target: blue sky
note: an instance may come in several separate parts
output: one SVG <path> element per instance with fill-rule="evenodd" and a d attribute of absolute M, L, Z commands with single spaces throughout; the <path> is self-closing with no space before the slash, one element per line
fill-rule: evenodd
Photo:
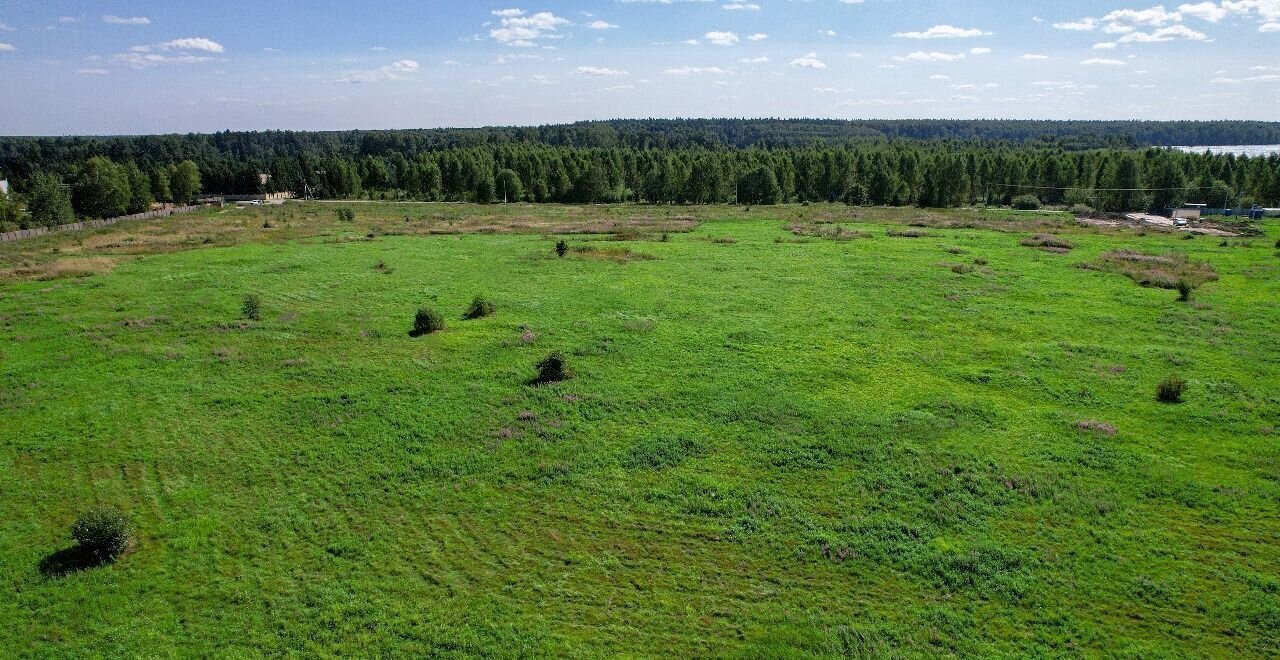
<path fill-rule="evenodd" d="M 396 128 L 548 123 L 620 117 L 716 116 L 874 118 L 1036 118 L 1249 119 L 1280 120 L 1280 0 L 1229 0 L 1157 5 L 1116 1 L 996 2 L 897 0 L 558 0 L 522 1 L 374 0 L 338 2 L 287 0 L 248 2 L 4 0 L 0 10 L 0 134 L 116 134 L 283 128 L 300 129 Z"/>

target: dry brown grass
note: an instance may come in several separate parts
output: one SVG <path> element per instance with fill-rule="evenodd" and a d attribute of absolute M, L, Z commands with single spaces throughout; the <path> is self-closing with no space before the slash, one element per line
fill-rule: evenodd
<path fill-rule="evenodd" d="M 1059 254 L 1064 254 L 1069 252 L 1075 247 L 1073 243 L 1067 240 L 1051 234 L 1037 234 L 1032 237 L 1027 238 L 1020 241 L 1021 246 L 1034 247 L 1044 251 Z"/>
<path fill-rule="evenodd" d="M 624 263 L 635 261 L 652 260 L 657 259 L 652 255 L 635 252 L 627 248 L 611 247 L 578 246 L 571 249 L 571 253 L 580 258 L 592 260 L 600 260 Z"/>
<path fill-rule="evenodd" d="M 828 225 L 821 222 L 811 224 L 803 223 L 792 223 L 788 228 L 795 236 L 813 237 L 839 241 L 870 238 L 870 234 L 864 231 L 847 229 L 839 225 Z"/>
<path fill-rule="evenodd" d="M 1185 282 L 1193 288 L 1218 279 L 1218 275 L 1211 265 L 1205 262 L 1192 262 L 1185 255 L 1178 253 L 1170 253 L 1157 255 L 1141 253 L 1131 250 L 1124 249 L 1106 252 L 1093 261 L 1080 265 L 1085 268 L 1125 275 L 1141 286 L 1168 289 L 1177 289 L 1179 282 Z"/>
<path fill-rule="evenodd" d="M 0 270 L 0 280 L 17 279 L 49 280 L 72 277 L 84 277 L 111 272 L 118 260 L 107 257 L 71 257 L 38 263 L 26 261 L 13 268 Z"/>

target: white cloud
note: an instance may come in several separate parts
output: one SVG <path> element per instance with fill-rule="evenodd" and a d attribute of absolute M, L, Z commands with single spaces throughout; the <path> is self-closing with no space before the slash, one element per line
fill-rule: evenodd
<path fill-rule="evenodd" d="M 892 58 L 899 62 L 949 62 L 964 59 L 964 53 L 950 54 L 952 53 L 917 51 L 904 56 L 896 56 Z"/>
<path fill-rule="evenodd" d="M 1208 39 L 1206 34 L 1188 28 L 1184 25 L 1178 24 L 1160 28 L 1149 33 L 1139 32 L 1129 32 L 1118 39 L 1120 43 L 1151 43 L 1180 40 L 1204 41 Z"/>
<path fill-rule="evenodd" d="M 721 46 L 730 46 L 739 43 L 740 39 L 736 33 L 727 31 L 712 31 L 706 33 L 703 38 L 711 44 Z"/>
<path fill-rule="evenodd" d="M 18 50 L 15 46 L 7 43 L 0 43 L 0 52 L 14 52 Z"/>
<path fill-rule="evenodd" d="M 951 76 L 940 74 L 935 74 L 930 76 L 930 80 L 939 81 L 947 81 L 951 80 Z"/>
<path fill-rule="evenodd" d="M 1073 22 L 1064 22 L 1054 23 L 1053 27 L 1057 29 L 1071 31 L 1089 31 L 1096 30 L 1099 26 L 1098 20 L 1094 18 L 1086 18 Z"/>
<path fill-rule="evenodd" d="M 756 33 L 747 37 L 747 41 L 757 42 L 762 41 L 768 39 L 768 35 L 764 33 Z"/>
<path fill-rule="evenodd" d="M 602 20 L 595 20 L 585 25 L 588 29 L 599 30 L 618 29 L 618 25 L 609 23 Z"/>
<path fill-rule="evenodd" d="M 1045 60 L 1049 59 L 1049 56 L 1042 54 L 1027 53 L 1022 55 L 1020 59 L 1027 60 Z"/>
<path fill-rule="evenodd" d="M 826 64 L 820 60 L 816 52 L 811 52 L 803 56 L 792 60 L 789 65 L 793 67 L 817 69 L 826 69 Z"/>
<path fill-rule="evenodd" d="M 1269 22 L 1262 24 L 1259 28 L 1259 32 L 1280 32 L 1280 22 Z"/>
<path fill-rule="evenodd" d="M 770 62 L 770 58 L 763 56 L 752 58 L 743 58 L 738 60 L 739 63 L 746 64 L 762 64 Z"/>
<path fill-rule="evenodd" d="M 1212 2 L 1201 2 L 1194 4 L 1182 4 L 1176 9 L 1179 13 L 1215 23 L 1220 21 L 1227 16 L 1230 12 L 1226 9 Z"/>
<path fill-rule="evenodd" d="M 14 31 L 16 29 L 6 23 L 0 21 L 0 31 Z"/>
<path fill-rule="evenodd" d="M 618 77 L 627 76 L 630 74 L 625 71 L 601 67 L 587 66 L 580 66 L 574 71 L 578 75 L 596 77 Z"/>
<path fill-rule="evenodd" d="M 758 4 L 745 2 L 731 2 L 722 5 L 723 9 L 731 11 L 758 11 L 762 8 Z"/>
<path fill-rule="evenodd" d="M 1181 15 L 1178 11 L 1169 12 L 1161 4 L 1144 10 L 1123 9 L 1114 11 L 1103 17 L 1104 22 L 1119 24 L 1139 25 L 1156 27 L 1181 21 Z"/>
<path fill-rule="evenodd" d="M 558 29 L 571 23 L 568 20 L 545 11 L 529 15 L 518 9 L 503 9 L 492 13 L 500 18 L 500 26 L 490 30 L 489 35 L 491 39 L 508 46 L 527 47 L 535 46 L 537 40 L 559 38 Z"/>
<path fill-rule="evenodd" d="M 1091 47 L 1096 50 L 1109 50 L 1114 49 L 1118 46 L 1116 42 L 1098 42 Z"/>
<path fill-rule="evenodd" d="M 1125 66 L 1124 62 L 1120 60 L 1100 58 L 1090 58 L 1080 62 L 1081 65 L 1090 66 Z"/>
<path fill-rule="evenodd" d="M 392 80 L 402 80 L 407 75 L 417 72 L 420 67 L 419 63 L 413 60 L 404 59 L 373 70 L 353 72 L 339 78 L 338 82 L 357 84 L 378 82 Z"/>
<path fill-rule="evenodd" d="M 984 55 L 992 53 L 992 48 L 981 47 L 978 47 L 969 49 L 969 53 L 973 55 Z"/>
<path fill-rule="evenodd" d="M 983 36 L 988 36 L 992 33 L 975 28 L 965 29 L 947 25 L 938 25 L 921 32 L 899 32 L 892 36 L 900 38 L 919 39 L 958 38 L 969 38 Z"/>
<path fill-rule="evenodd" d="M 169 51 L 199 51 L 219 54 L 224 52 L 224 48 L 221 44 L 206 38 L 197 37 L 193 38 L 176 39 L 171 41 L 155 44 L 131 47 L 131 51 L 137 53 L 146 53 L 158 50 Z"/>
<path fill-rule="evenodd" d="M 725 75 L 729 73 L 728 71 L 717 67 L 696 67 L 688 65 L 676 68 L 670 68 L 663 71 L 664 75 L 687 76 L 705 74 L 712 74 Z"/>
<path fill-rule="evenodd" d="M 114 15 L 103 15 L 102 21 L 109 24 L 128 25 L 150 25 L 151 21 L 146 17 L 122 17 Z"/>
<path fill-rule="evenodd" d="M 98 68 L 96 69 L 81 69 L 76 72 L 79 75 L 109 75 L 110 71 L 103 69 Z"/>

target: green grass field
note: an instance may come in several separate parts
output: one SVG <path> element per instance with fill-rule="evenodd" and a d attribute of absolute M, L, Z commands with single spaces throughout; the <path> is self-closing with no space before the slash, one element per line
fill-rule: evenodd
<path fill-rule="evenodd" d="M 358 205 L 356 224 L 337 223 L 331 205 L 215 212 L 0 246 L 0 590 L 0 645 L 6 655 L 47 657 L 256 656 L 957 656 L 1276 657 L 1280 646 L 1280 223 L 1268 221 L 1266 238 L 1228 240 L 1078 228 L 1067 217 L 806 207 L 692 209 Z M 99 504 L 121 507 L 138 527 L 135 548 L 112 565 L 51 571 L 77 513 Z M 1123 248 L 1208 262 L 1219 275 L 1181 303 L 1173 290 L 1141 287 L 1125 276 L 1077 266 Z M 531 387 L 535 363 L 555 350 L 567 354 L 577 379 Z M 410 338 L 414 311 L 428 305 L 446 315 L 445 332 Z M 1155 385 L 1174 373 L 1189 381 L 1184 404 L 1157 403 Z M 1019 244 L 1047 230 L 1075 245 L 1063 255 Z M 492 318 L 460 320 L 478 293 L 497 304 Z M 262 320 L 240 319 L 245 295 L 261 296 Z M 922 218 L 928 237 L 889 236 Z M 557 237 L 580 249 L 555 257 Z"/>

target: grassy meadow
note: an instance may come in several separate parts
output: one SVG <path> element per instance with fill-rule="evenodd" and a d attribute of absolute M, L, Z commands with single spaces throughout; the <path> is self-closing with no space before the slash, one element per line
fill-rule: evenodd
<path fill-rule="evenodd" d="M 318 656 L 949 657 L 1276 657 L 1280 641 L 1280 223 L 1268 219 L 1263 237 L 1223 239 L 1079 226 L 1067 215 L 827 206 L 706 207 L 353 204 L 355 223 L 338 222 L 333 204 L 291 203 L 283 206 L 217 211 L 0 244 L 0 583 L 0 648 L 21 657 Z M 115 563 L 90 567 L 60 564 L 76 514 L 95 505 L 119 506 L 136 524 L 136 544 Z M 1120 249 L 1194 265 L 1200 275 L 1189 302 L 1111 267 Z M 533 386 L 534 364 L 555 350 L 565 354 L 577 378 Z M 445 331 L 409 337 L 419 307 L 444 314 Z M 1173 374 L 1188 381 L 1182 404 L 1157 402 L 1156 385 Z M 477 294 L 496 305 L 493 317 L 461 319 Z M 260 297 L 261 319 L 242 318 L 249 294 Z"/>

